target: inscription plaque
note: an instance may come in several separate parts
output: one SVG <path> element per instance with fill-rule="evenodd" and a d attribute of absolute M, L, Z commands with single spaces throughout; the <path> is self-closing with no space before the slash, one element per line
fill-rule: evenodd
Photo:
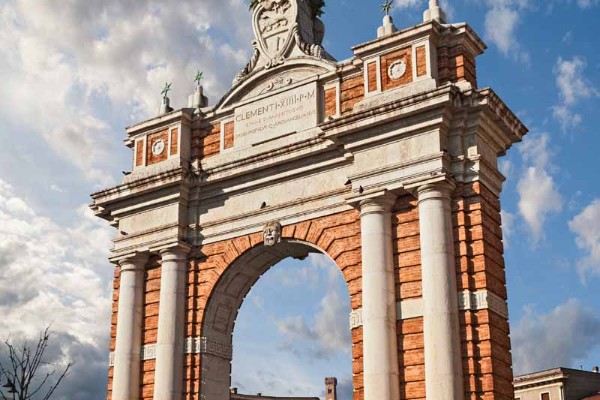
<path fill-rule="evenodd" d="M 235 111 L 235 147 L 245 147 L 284 135 L 305 130 L 316 126 L 318 122 L 318 92 L 316 83 L 311 83 L 271 97 L 239 107 Z"/>

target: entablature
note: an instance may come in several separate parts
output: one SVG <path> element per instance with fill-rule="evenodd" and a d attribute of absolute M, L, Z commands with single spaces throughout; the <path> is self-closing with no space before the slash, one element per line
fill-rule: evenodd
<path fill-rule="evenodd" d="M 265 218 L 287 216 L 293 221 L 348 209 L 347 197 L 384 190 L 402 191 L 440 180 L 463 182 L 484 181 L 494 192 L 499 193 L 504 179 L 498 171 L 497 159 L 514 143 L 521 140 L 527 129 L 490 89 L 477 89 L 475 58 L 485 50 L 485 45 L 467 24 L 441 24 L 434 20 L 400 31 L 392 29 L 377 39 L 354 47 L 354 57 L 336 63 L 321 47 L 318 17 L 302 16 L 293 8 L 282 10 L 291 25 L 280 25 L 274 33 L 255 26 L 257 36 L 277 36 L 285 46 L 278 48 L 267 40 L 256 44 L 251 62 L 237 77 L 232 87 L 215 107 L 209 107 L 202 101 L 192 101 L 194 107 L 170 112 L 128 128 L 125 142 L 134 152 L 132 171 L 119 186 L 93 195 L 93 210 L 119 228 L 114 251 L 130 251 L 145 242 L 161 244 L 175 240 L 197 243 L 259 229 Z M 255 16 L 266 11 L 261 4 L 254 10 Z M 202 95 L 204 89 L 198 84 L 196 94 Z"/>

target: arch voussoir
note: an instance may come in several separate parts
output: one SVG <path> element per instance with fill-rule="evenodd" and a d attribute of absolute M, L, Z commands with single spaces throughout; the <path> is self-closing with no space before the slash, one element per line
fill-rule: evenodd
<path fill-rule="evenodd" d="M 293 238 L 299 240 L 303 241 L 306 240 L 307 235 L 312 223 L 312 221 L 307 221 L 303 222 L 297 223 L 294 231 Z"/>
<path fill-rule="evenodd" d="M 359 235 L 354 235 L 343 238 L 334 240 L 333 242 L 327 251 L 331 258 L 335 260 L 343 253 L 349 250 L 353 250 L 361 248 L 361 239 Z"/>
<path fill-rule="evenodd" d="M 231 245 L 235 248 L 235 252 L 236 252 L 238 256 L 242 254 L 246 251 L 251 248 L 250 240 L 247 234 L 243 236 L 239 237 L 232 240 Z"/>

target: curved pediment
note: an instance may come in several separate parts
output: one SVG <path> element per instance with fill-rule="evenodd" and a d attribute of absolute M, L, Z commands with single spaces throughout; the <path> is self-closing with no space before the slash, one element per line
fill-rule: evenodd
<path fill-rule="evenodd" d="M 310 80 L 320 75 L 336 70 L 336 63 L 332 61 L 320 60 L 312 58 L 300 58 L 296 59 L 289 59 L 283 64 L 275 68 L 261 70 L 256 72 L 243 81 L 234 86 L 221 100 L 217 106 L 217 109 L 225 109 L 253 98 L 261 97 L 270 93 L 276 93 L 287 87 L 293 86 L 301 82 Z"/>

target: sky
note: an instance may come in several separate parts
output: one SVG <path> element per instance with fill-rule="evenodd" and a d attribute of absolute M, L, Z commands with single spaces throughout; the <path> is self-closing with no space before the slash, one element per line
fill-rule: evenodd
<path fill-rule="evenodd" d="M 0 0 L 0 173 L 0 337 L 16 340 L 34 336 L 52 323 L 52 346 L 47 354 L 54 363 L 70 359 L 76 363 L 56 399 L 99 400 L 105 396 L 111 294 L 112 266 L 107 260 L 113 232 L 104 221 L 95 219 L 88 209 L 89 193 L 117 184 L 131 165 L 132 152 L 123 145 L 124 127 L 157 115 L 164 81 L 173 81 L 172 106 L 183 107 L 192 91 L 195 70 L 204 70 L 204 90 L 213 105 L 229 89 L 232 79 L 250 57 L 252 36 L 249 11 L 243 0 L 179 0 L 176 7 L 171 2 L 153 0 Z M 490 47 L 478 60 L 479 86 L 492 87 L 531 130 L 524 142 L 514 146 L 499 164 L 507 179 L 502 196 L 510 317 L 516 374 L 560 366 L 589 369 L 600 363 L 600 187 L 596 173 L 600 168 L 599 147 L 600 105 L 599 0 L 443 0 L 450 22 L 468 22 Z M 284 261 L 261 278 L 242 306 L 234 336 L 233 384 L 250 393 L 321 395 L 324 376 L 338 376 L 343 400 L 349 399 L 351 369 L 348 342 L 348 295 L 340 274 L 322 258 L 314 257 L 302 263 Z M 327 29 L 325 48 L 340 61 L 351 56 L 351 46 L 374 39 L 381 20 L 379 0 L 327 0 L 324 19 Z M 427 0 L 396 0 L 393 16 L 400 29 L 420 22 Z"/>

